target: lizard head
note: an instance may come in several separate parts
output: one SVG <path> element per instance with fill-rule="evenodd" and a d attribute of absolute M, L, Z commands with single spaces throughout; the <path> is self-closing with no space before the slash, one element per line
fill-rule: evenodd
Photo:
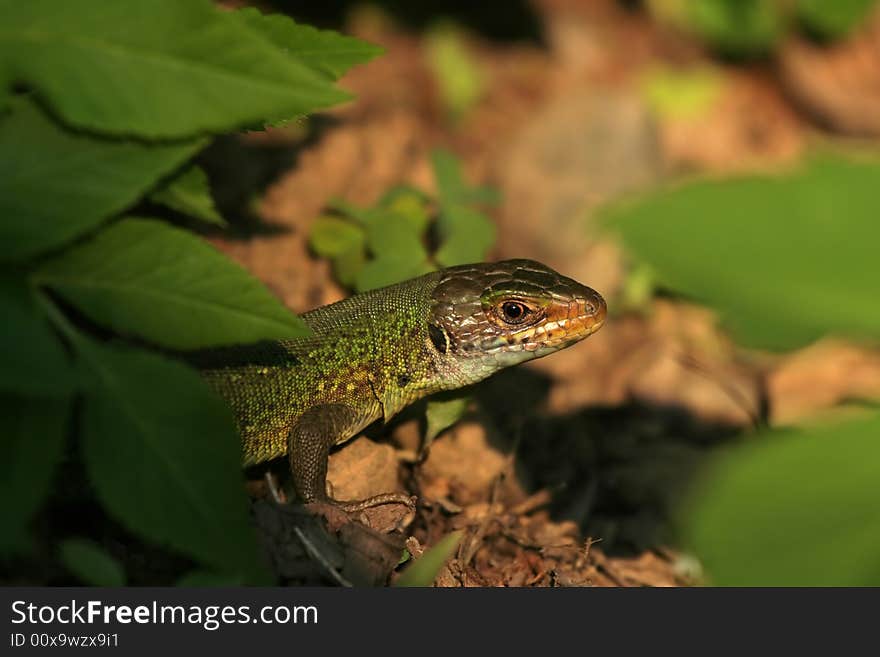
<path fill-rule="evenodd" d="M 477 381 L 505 367 L 550 354 L 573 344 L 597 331 L 606 318 L 606 304 L 599 293 L 535 261 L 518 259 L 499 262 L 459 266 L 443 270 L 441 280 L 433 291 L 428 331 L 433 348 L 439 353 L 438 360 L 456 371 L 470 382 Z"/>

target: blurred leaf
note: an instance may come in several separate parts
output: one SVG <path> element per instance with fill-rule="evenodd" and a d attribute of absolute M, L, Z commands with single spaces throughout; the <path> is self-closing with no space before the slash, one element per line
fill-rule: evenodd
<path fill-rule="evenodd" d="M 431 270 L 427 260 L 427 253 L 412 223 L 398 214 L 385 211 L 375 215 L 367 226 L 367 245 L 375 258 L 366 263 L 357 275 L 356 284 L 358 291 L 364 291 L 392 284 L 414 277 Z"/>
<path fill-rule="evenodd" d="M 440 570 L 457 549 L 463 535 L 463 531 L 454 531 L 443 538 L 434 546 L 428 550 L 419 558 L 409 565 L 395 582 L 395 587 L 428 587 L 432 585 Z"/>
<path fill-rule="evenodd" d="M 0 516 L 3 520 L 0 530 L 0 554 L 7 554 L 13 551 L 23 552 L 27 549 L 27 524 L 31 517 L 40 507 L 49 493 L 51 480 L 63 456 L 70 406 L 69 399 L 31 398 L 0 394 L 0 416 L 4 420 L 3 434 L 0 444 Z"/>
<path fill-rule="evenodd" d="M 420 261 L 415 258 L 399 257 L 392 255 L 366 262 L 358 273 L 356 280 L 356 291 L 362 292 L 383 287 L 407 280 L 427 273 L 435 269 L 425 260 Z"/>
<path fill-rule="evenodd" d="M 436 181 L 441 205 L 452 204 L 468 204 L 491 205 L 496 204 L 500 197 L 495 189 L 488 187 L 471 187 L 466 184 L 462 176 L 460 162 L 452 153 L 441 149 L 432 152 L 432 163 L 434 176 Z"/>
<path fill-rule="evenodd" d="M 90 540 L 75 538 L 65 540 L 60 544 L 60 560 L 68 570 L 84 583 L 93 586 L 120 587 L 125 585 L 125 574 L 121 565 L 100 546 Z"/>
<path fill-rule="evenodd" d="M 160 544 L 167 544 L 223 571 L 247 576 L 251 581 L 260 577 L 261 568 L 242 486 L 240 441 L 229 407 L 206 387 L 199 374 L 182 365 L 151 353 L 102 345 L 80 336 L 75 339 L 75 347 L 94 379 L 84 398 L 82 417 L 83 455 L 90 478 L 104 507 L 129 529 Z"/>
<path fill-rule="evenodd" d="M 880 487 L 877 482 L 880 459 L 880 415 L 874 414 L 868 418 L 834 425 L 788 432 L 783 437 L 770 430 L 753 438 L 751 444 L 720 461 L 701 487 L 694 491 L 692 512 L 688 524 L 688 534 L 698 556 L 706 566 L 713 584 L 739 586 L 879 586 L 880 580 Z"/>
<path fill-rule="evenodd" d="M 380 202 L 380 206 L 408 221 L 416 235 L 423 235 L 430 221 L 428 206 L 428 201 L 424 194 L 411 187 L 404 186 L 394 188 L 387 193 Z"/>
<path fill-rule="evenodd" d="M 92 239 L 43 264 L 35 274 L 35 280 L 48 286 L 94 320 L 123 334 L 134 335 L 167 347 L 186 349 L 295 337 L 308 332 L 301 320 L 291 313 L 256 279 L 211 246 L 187 232 L 156 221 L 128 218 L 115 223 Z"/>
<path fill-rule="evenodd" d="M 234 12 L 244 23 L 264 36 L 278 47 L 284 54 L 293 58 L 315 70 L 337 79 L 353 66 L 371 60 L 385 51 L 380 47 L 352 37 L 345 36 L 330 30 L 319 30 L 311 26 L 298 24 L 286 16 L 280 15 L 264 15 L 256 8 L 246 8 Z"/>
<path fill-rule="evenodd" d="M 203 145 L 199 140 L 167 145 L 149 145 L 134 142 L 104 141 L 64 131 L 49 119 L 32 103 L 20 98 L 13 105 L 12 113 L 0 118 L 0 217 L 0 260 L 22 259 L 60 245 L 94 228 L 108 217 L 130 205 L 164 175 L 178 167 Z"/>
<path fill-rule="evenodd" d="M 689 14 L 689 22 L 693 29 L 714 48 L 723 54 L 740 57 L 766 54 L 773 48 L 784 32 L 784 17 L 780 3 L 766 0 L 701 0 L 686 4 Z"/>
<path fill-rule="evenodd" d="M 4 18 L 0 32 L 0 53 L 14 79 L 36 89 L 66 123 L 98 132 L 156 138 L 181 138 L 208 131 L 223 132 L 244 125 L 299 115 L 346 100 L 348 95 L 335 88 L 327 78 L 282 52 L 274 41 L 266 37 L 267 30 L 257 31 L 238 14 L 220 11 L 207 0 L 131 0 L 109 3 L 102 0 L 27 0 L 0 0 L 0 14 Z"/>
<path fill-rule="evenodd" d="M 351 288 L 355 286 L 358 276 L 366 263 L 366 253 L 363 245 L 353 245 L 351 248 L 333 258 L 334 274 L 341 285 Z"/>
<path fill-rule="evenodd" d="M 880 278 L 880 263 L 875 246 L 880 242 L 880 224 L 877 220 L 877 190 L 880 185 L 880 165 L 876 162 L 852 162 L 835 159 L 816 159 L 800 171 L 784 176 L 751 176 L 722 181 L 706 181 L 659 193 L 632 204 L 614 207 L 607 211 L 630 250 L 654 267 L 659 284 L 700 299 L 715 307 L 739 338 L 751 345 L 784 349 L 804 345 L 830 332 L 872 338 L 880 337 L 880 306 L 877 302 L 877 282 Z"/>
<path fill-rule="evenodd" d="M 454 118 L 459 118 L 474 106 L 485 91 L 485 80 L 477 61 L 469 54 L 460 30 L 451 25 L 440 25 L 430 30 L 427 40 L 427 55 L 428 65 L 439 87 L 441 98 L 446 109 Z"/>
<path fill-rule="evenodd" d="M 365 236 L 363 228 L 349 221 L 333 215 L 323 215 L 316 220 L 312 226 L 309 237 L 309 244 L 313 251 L 320 256 L 330 258 L 336 257 L 353 249 L 364 249 Z"/>
<path fill-rule="evenodd" d="M 426 409 L 426 415 L 427 425 L 425 435 L 425 441 L 426 445 L 435 439 L 439 434 L 459 421 L 466 411 L 470 398 L 469 394 L 450 399 L 428 401 Z"/>
<path fill-rule="evenodd" d="M 178 587 L 226 587 L 241 586 L 246 583 L 240 577 L 227 574 L 222 574 L 201 570 L 196 570 L 188 573 L 179 579 L 174 585 Z"/>
<path fill-rule="evenodd" d="M 718 98 L 723 88 L 723 78 L 716 70 L 706 67 L 685 71 L 678 71 L 666 69 L 654 69 L 645 76 L 642 82 L 643 93 L 651 110 L 660 117 L 669 118 L 694 118 L 704 115 Z"/>
<path fill-rule="evenodd" d="M 844 36 L 864 20 L 870 11 L 878 5 L 877 0 L 797 0 L 796 5 L 798 18 L 813 33 L 824 38 L 839 38 Z"/>
<path fill-rule="evenodd" d="M 65 397 L 71 393 L 76 384 L 76 377 L 68 357 L 59 339 L 53 332 L 41 309 L 37 305 L 27 282 L 11 274 L 2 274 L 0 278 L 0 311 L 4 320 L 0 324 L 0 388 L 13 393 Z"/>
<path fill-rule="evenodd" d="M 495 225 L 483 213 L 461 205 L 445 205 L 442 210 L 438 223 L 438 231 L 440 238 L 440 245 L 435 254 L 435 259 L 444 267 L 483 261 L 494 244 L 496 237 Z"/>
<path fill-rule="evenodd" d="M 160 188 L 151 194 L 150 200 L 156 203 L 164 205 L 183 214 L 217 225 L 225 226 L 228 224 L 217 211 L 211 192 L 209 181 L 204 171 L 196 165 L 191 165 L 184 170 Z"/>

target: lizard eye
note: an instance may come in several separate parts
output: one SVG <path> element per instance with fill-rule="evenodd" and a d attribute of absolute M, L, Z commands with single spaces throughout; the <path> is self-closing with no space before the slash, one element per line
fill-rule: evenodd
<path fill-rule="evenodd" d="M 514 324 L 518 324 L 525 320 L 530 311 L 523 303 L 516 301 L 507 301 L 502 304 L 500 308 L 503 319 L 508 322 Z"/>

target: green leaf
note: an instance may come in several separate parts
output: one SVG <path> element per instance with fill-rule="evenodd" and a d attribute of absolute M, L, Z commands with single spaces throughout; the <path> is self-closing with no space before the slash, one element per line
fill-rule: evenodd
<path fill-rule="evenodd" d="M 358 276 L 366 263 L 366 254 L 363 245 L 354 245 L 353 247 L 340 254 L 333 258 L 333 263 L 334 275 L 341 284 L 347 287 L 354 287 Z"/>
<path fill-rule="evenodd" d="M 717 71 L 708 67 L 702 67 L 684 71 L 662 68 L 652 70 L 645 75 L 642 81 L 642 91 L 648 105 L 655 114 L 662 117 L 685 119 L 703 116 L 708 112 L 719 97 L 724 87 L 724 77 Z"/>
<path fill-rule="evenodd" d="M 439 434 L 459 421 L 467 409 L 470 399 L 469 394 L 449 399 L 428 401 L 426 409 L 426 416 L 427 424 L 425 438 L 426 445 L 435 439 Z"/>
<path fill-rule="evenodd" d="M 332 79 L 337 79 L 353 66 L 370 60 L 384 52 L 382 48 L 364 41 L 328 30 L 319 30 L 310 26 L 298 24 L 285 16 L 277 15 L 264 15 L 256 8 L 246 8 L 235 12 L 235 15 L 251 28 L 257 31 L 274 44 L 285 54 L 317 71 L 327 75 Z"/>
<path fill-rule="evenodd" d="M 441 241 L 440 245 L 435 254 L 435 259 L 444 267 L 483 261 L 494 244 L 496 237 L 495 226 L 485 214 L 465 206 L 456 204 L 451 204 L 443 207 L 438 223 L 438 231 Z"/>
<path fill-rule="evenodd" d="M 74 538 L 63 541 L 60 547 L 60 560 L 68 570 L 84 583 L 94 586 L 121 587 L 125 585 L 125 574 L 121 565 L 100 546 L 91 540 Z"/>
<path fill-rule="evenodd" d="M 71 393 L 77 383 L 75 373 L 60 341 L 53 332 L 41 309 L 36 303 L 28 283 L 24 280 L 11 274 L 2 274 L 0 278 L 0 311 L 4 320 L 0 324 L 0 389 L 19 394 L 65 397 Z"/>
<path fill-rule="evenodd" d="M 447 25 L 434 28 L 430 31 L 427 41 L 427 58 L 429 67 L 438 85 L 442 101 L 448 112 L 455 118 L 459 118 L 474 106 L 485 92 L 486 85 L 484 75 L 477 62 L 467 50 L 461 32 L 453 26 Z"/>
<path fill-rule="evenodd" d="M 0 54 L 11 79 L 36 89 L 66 123 L 97 132 L 157 138 L 180 138 L 210 131 L 221 132 L 256 123 L 294 117 L 348 99 L 348 95 L 335 88 L 326 77 L 282 52 L 265 34 L 248 26 L 239 15 L 220 11 L 207 0 L 131 0 L 109 3 L 102 0 L 27 0 L 0 0 L 0 14 L 4 18 L 0 32 Z"/>
<path fill-rule="evenodd" d="M 880 459 L 880 415 L 873 414 L 867 418 L 788 432 L 767 431 L 752 438 L 751 443 L 719 462 L 692 497 L 692 510 L 686 527 L 690 541 L 716 585 L 755 586 L 880 586 L 880 488 L 877 484 Z"/>
<path fill-rule="evenodd" d="M 423 193 L 409 186 L 400 186 L 392 189 L 384 195 L 379 205 L 384 209 L 401 217 L 410 223 L 415 234 L 423 235 L 430 221 L 430 216 L 428 208 L 428 200 Z"/>
<path fill-rule="evenodd" d="M 394 584 L 397 587 L 426 587 L 431 586 L 441 569 L 457 548 L 463 535 L 462 531 L 455 531 L 446 536 L 406 568 Z"/>
<path fill-rule="evenodd" d="M 223 571 L 258 579 L 261 570 L 242 485 L 240 440 L 229 407 L 206 387 L 199 374 L 183 365 L 151 353 L 99 344 L 77 335 L 74 344 L 93 380 L 85 395 L 82 414 L 83 455 L 90 478 L 104 507 L 127 528 L 160 544 L 166 544 Z"/>
<path fill-rule="evenodd" d="M 150 195 L 150 200 L 154 202 L 168 207 L 183 214 L 217 225 L 226 226 L 226 222 L 217 210 L 211 193 L 209 181 L 204 171 L 196 165 L 191 165 Z"/>
<path fill-rule="evenodd" d="M 94 228 L 111 215 L 131 205 L 164 175 L 178 167 L 202 146 L 200 140 L 162 146 L 120 141 L 104 141 L 63 130 L 50 120 L 32 103 L 19 98 L 8 115 L 0 117 L 0 217 L 0 261 L 26 258 L 60 245 Z M 16 7 L 27 6 L 19 2 Z"/>
<path fill-rule="evenodd" d="M 880 306 L 877 302 L 877 282 L 880 278 L 880 264 L 876 247 L 880 240 L 880 224 L 877 220 L 877 190 L 880 185 L 880 164 L 874 161 L 853 162 L 836 159 L 815 159 L 803 169 L 785 176 L 751 176 L 722 181 L 705 181 L 652 195 L 635 203 L 613 207 L 606 212 L 631 251 L 654 267 L 658 283 L 711 304 L 741 340 L 751 345 L 783 349 L 804 345 L 829 332 L 868 338 L 880 338 Z"/>
<path fill-rule="evenodd" d="M 877 0 L 796 0 L 797 15 L 801 22 L 813 33 L 824 38 L 840 38 L 844 36 L 864 20 L 870 11 L 877 6 Z"/>
<path fill-rule="evenodd" d="M 427 257 L 427 253 L 411 221 L 395 213 L 385 211 L 376 213 L 367 226 L 367 245 L 376 258 L 364 264 L 357 276 L 356 283 L 358 291 L 364 291 L 381 287 L 414 277 L 431 270 Z"/>
<path fill-rule="evenodd" d="M 363 228 L 349 221 L 333 215 L 324 215 L 315 220 L 309 235 L 309 245 L 315 253 L 322 257 L 332 258 L 354 249 L 364 249 L 365 237 Z"/>
<path fill-rule="evenodd" d="M 207 243 L 185 231 L 155 221 L 127 218 L 114 224 L 92 239 L 43 264 L 34 274 L 36 281 L 49 287 L 94 320 L 123 334 L 134 335 L 167 347 L 185 349 L 295 337 L 309 333 L 302 321 L 290 312 L 257 280 Z"/>
<path fill-rule="evenodd" d="M 438 148 L 432 154 L 432 163 L 434 175 L 438 189 L 439 198 L 441 205 L 450 205 L 461 204 L 494 205 L 499 202 L 500 196 L 495 188 L 487 187 L 472 187 L 467 185 L 463 178 L 459 161 L 452 153 Z"/>
<path fill-rule="evenodd" d="M 701 0 L 697 2 L 689 2 L 686 6 L 689 12 L 689 22 L 692 28 L 714 48 L 723 54 L 739 57 L 747 57 L 765 54 L 771 50 L 784 33 L 785 24 L 781 3 L 762 0 Z"/>
<path fill-rule="evenodd" d="M 3 434 L 0 444 L 0 515 L 3 519 L 0 535 L 0 554 L 7 554 L 13 551 L 24 551 L 27 546 L 27 523 L 48 496 L 52 477 L 63 456 L 70 406 L 69 399 L 32 398 L 0 394 L 0 416 L 4 420 Z"/>

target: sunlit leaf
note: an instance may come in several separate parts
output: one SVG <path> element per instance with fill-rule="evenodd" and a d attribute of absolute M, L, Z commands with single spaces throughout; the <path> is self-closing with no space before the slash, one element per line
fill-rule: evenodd
<path fill-rule="evenodd" d="M 178 350 L 301 336 L 308 332 L 301 320 L 291 313 L 257 280 L 214 248 L 192 234 L 156 221 L 128 218 L 113 224 L 91 240 L 71 249 L 40 267 L 35 274 L 35 280 L 48 286 L 97 322 L 126 334 L 138 336 Z"/>
<path fill-rule="evenodd" d="M 209 0 L 128 0 L 119 3 L 100 0 L 27 0 L 0 0 L 0 57 L 13 80 L 34 88 L 66 123 L 98 132 L 158 138 L 181 138 L 208 131 L 220 132 L 255 123 L 294 117 L 344 100 L 349 96 L 333 86 L 330 79 L 283 52 L 264 32 L 248 26 L 238 14 L 219 11 Z"/>

